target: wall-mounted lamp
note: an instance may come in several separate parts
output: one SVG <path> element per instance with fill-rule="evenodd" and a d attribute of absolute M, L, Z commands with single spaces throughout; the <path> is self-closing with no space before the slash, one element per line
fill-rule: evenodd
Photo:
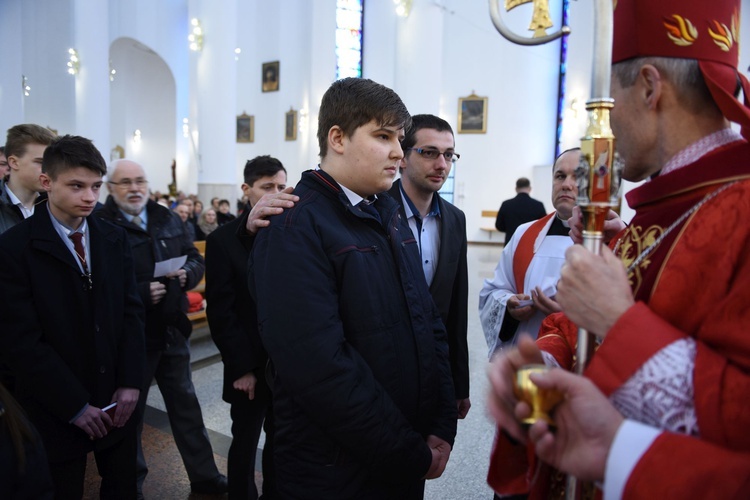
<path fill-rule="evenodd" d="M 136 145 L 140 145 L 142 139 L 142 135 L 140 129 L 136 129 L 134 132 L 133 137 L 133 143 Z"/>
<path fill-rule="evenodd" d="M 112 66 L 112 62 L 110 59 L 109 64 L 109 76 L 110 82 L 113 82 L 115 78 L 116 72 L 116 71 Z"/>
<path fill-rule="evenodd" d="M 574 97 L 571 101 L 569 107 L 573 114 L 574 118 L 578 118 L 580 112 L 585 111 L 585 104 L 579 97 Z"/>
<path fill-rule="evenodd" d="M 238 47 L 234 49 L 235 57 L 235 61 L 238 61 L 241 53 L 241 49 L 242 48 Z"/>
<path fill-rule="evenodd" d="M 307 108 L 301 108 L 298 113 L 299 117 L 298 122 L 298 130 L 301 132 L 305 132 L 308 126 L 309 113 Z"/>
<path fill-rule="evenodd" d="M 22 75 L 22 90 L 24 94 L 27 98 L 30 94 L 31 87 L 28 84 L 28 78 L 24 75 Z"/>
<path fill-rule="evenodd" d="M 200 21 L 196 17 L 191 20 L 191 31 L 188 37 L 190 50 L 195 51 L 201 51 L 203 47 L 203 33 Z"/>
<path fill-rule="evenodd" d="M 412 0 L 393 0 L 395 5 L 396 5 L 395 10 L 396 14 L 401 17 L 407 17 L 409 16 L 412 4 Z"/>
<path fill-rule="evenodd" d="M 183 118 L 182 123 L 183 138 L 188 138 L 189 136 L 189 122 L 188 118 Z"/>
<path fill-rule="evenodd" d="M 67 70 L 69 74 L 74 75 L 78 74 L 80 67 L 80 62 L 77 51 L 73 48 L 68 49 L 69 56 L 69 60 L 67 63 L 68 70 Z"/>

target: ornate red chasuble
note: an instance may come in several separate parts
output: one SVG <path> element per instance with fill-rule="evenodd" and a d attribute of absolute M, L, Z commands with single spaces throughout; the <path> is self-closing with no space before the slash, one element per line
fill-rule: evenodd
<path fill-rule="evenodd" d="M 718 150 L 663 177 L 658 177 L 627 194 L 629 203 L 636 211 L 636 216 L 614 245 L 627 268 L 659 237 L 664 237 L 629 274 L 636 302 L 614 325 L 593 357 L 585 373 L 605 394 L 610 395 L 631 377 L 648 359 L 675 340 L 691 336 L 697 343 L 694 376 L 695 404 L 701 438 L 730 449 L 750 451 L 750 401 L 750 335 L 746 326 L 750 323 L 750 145 L 743 143 Z M 554 495 L 538 476 L 532 488 L 533 464 L 519 476 L 517 467 L 507 467 L 508 462 L 525 458 L 518 448 L 500 436 L 493 451 L 488 478 L 490 485 L 504 493 L 520 493 L 519 489 L 532 490 L 531 498 L 547 498 Z M 562 367 L 571 369 L 574 362 L 577 327 L 562 314 L 554 314 L 545 319 L 537 343 L 541 349 L 554 355 Z M 665 230 L 709 194 L 723 187 L 723 191 L 707 201 L 664 236 Z M 663 466 L 680 475 L 679 460 Z M 506 475 L 515 469 L 515 477 Z"/>

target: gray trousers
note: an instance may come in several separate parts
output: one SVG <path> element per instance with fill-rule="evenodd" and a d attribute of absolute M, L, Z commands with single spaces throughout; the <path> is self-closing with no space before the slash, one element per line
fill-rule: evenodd
<path fill-rule="evenodd" d="M 203 420 L 200 406 L 195 391 L 191 376 L 189 343 L 178 330 L 169 327 L 167 334 L 167 348 L 162 351 L 147 351 L 146 375 L 145 379 L 149 382 L 155 378 L 164 400 L 173 436 L 191 482 L 213 479 L 220 475 L 214 460 L 213 452 Z M 137 458 L 138 492 L 142 492 L 142 486 L 148 471 L 141 445 L 141 437 L 143 426 L 142 420 L 138 430 L 138 451 Z M 138 404 L 141 418 L 145 409 L 149 387 L 142 391 Z"/>

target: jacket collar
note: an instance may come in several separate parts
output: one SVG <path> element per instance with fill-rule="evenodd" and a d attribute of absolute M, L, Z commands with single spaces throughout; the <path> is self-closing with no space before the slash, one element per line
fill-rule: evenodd
<path fill-rule="evenodd" d="M 143 229 L 129 222 L 122 213 L 111 195 L 108 195 L 103 208 L 106 219 L 132 230 L 138 230 L 143 231 Z M 148 218 L 148 224 L 149 228 L 154 224 L 159 224 L 168 219 L 170 215 L 170 210 L 149 199 L 146 206 Z"/>
<path fill-rule="evenodd" d="M 669 197 L 692 191 L 698 188 L 720 184 L 735 180 L 750 179 L 750 168 L 746 159 L 750 156 L 750 144 L 745 142 L 726 147 L 708 154 L 691 164 L 687 165 L 665 175 L 656 177 L 626 194 L 626 198 L 630 206 L 634 208 Z"/>
<path fill-rule="evenodd" d="M 316 186 L 314 189 L 323 193 L 330 198 L 336 199 L 344 205 L 347 209 L 358 217 L 365 217 L 360 211 L 353 208 L 351 202 L 344 192 L 339 184 L 327 173 L 321 169 L 304 171 L 300 182 L 311 187 Z M 378 193 L 374 206 L 378 210 L 383 221 L 390 221 L 396 211 L 401 205 L 392 198 L 387 190 L 382 193 Z"/>
<path fill-rule="evenodd" d="M 29 218 L 30 224 L 30 240 L 33 247 L 49 254 L 78 270 L 78 265 L 74 259 L 73 255 L 63 243 L 53 225 L 46 204 L 37 206 L 33 215 Z M 86 220 L 89 228 L 89 238 L 91 261 L 91 271 L 94 276 L 99 269 L 100 263 L 104 250 L 103 245 L 104 241 L 115 241 L 119 238 L 117 229 L 107 224 L 99 222 L 96 217 L 88 216 Z"/>

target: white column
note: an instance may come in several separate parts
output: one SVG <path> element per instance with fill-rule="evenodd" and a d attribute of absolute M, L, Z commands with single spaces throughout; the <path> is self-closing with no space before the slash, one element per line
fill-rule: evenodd
<path fill-rule="evenodd" d="M 73 46 L 78 52 L 80 60 L 80 69 L 76 79 L 75 91 L 76 99 L 76 127 L 75 134 L 91 139 L 107 161 L 109 160 L 110 144 L 110 110 L 109 51 L 109 23 L 95 20 L 107 20 L 109 16 L 108 2 L 97 0 L 74 0 L 73 25 Z M 96 22 L 96 26 L 92 26 L 92 22 Z"/>
<path fill-rule="evenodd" d="M 236 140 L 236 102 L 237 94 L 235 84 L 237 74 L 234 51 L 237 43 L 236 24 L 237 6 L 235 0 L 218 2 L 211 0 L 193 0 L 189 5 L 189 18 L 196 18 L 200 20 L 204 34 L 202 51 L 192 53 L 190 58 L 191 108 L 190 127 L 198 132 L 195 143 L 199 155 L 198 176 L 200 197 L 207 201 L 213 196 L 225 197 L 232 202 L 236 198 L 239 176 L 235 154 Z"/>
<path fill-rule="evenodd" d="M 414 0 L 409 18 L 399 19 L 397 32 L 396 71 L 394 88 L 406 105 L 411 114 L 427 113 L 440 115 L 440 100 L 444 78 L 444 53 L 443 48 L 444 26 L 444 12 L 435 2 L 428 0 Z"/>
<path fill-rule="evenodd" d="M 5 144 L 6 130 L 14 125 L 23 122 L 24 110 L 24 98 L 21 85 L 23 71 L 22 57 L 23 53 L 22 46 L 23 39 L 20 32 L 20 27 L 22 23 L 22 15 L 21 2 L 0 2 L 0 31 L 3 35 L 3 40 L 0 44 L 0 59 L 3 63 L 3 68 L 0 72 L 0 144 Z"/>

